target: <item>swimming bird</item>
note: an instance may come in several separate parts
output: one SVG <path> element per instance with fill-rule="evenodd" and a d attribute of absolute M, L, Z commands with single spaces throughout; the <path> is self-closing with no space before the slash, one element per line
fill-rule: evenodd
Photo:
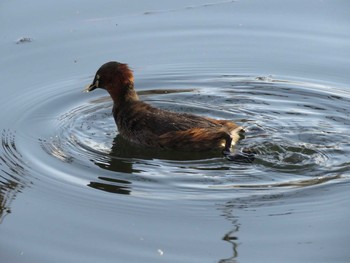
<path fill-rule="evenodd" d="M 89 92 L 99 88 L 106 90 L 113 100 L 113 116 L 120 134 L 125 139 L 135 144 L 146 147 L 181 150 L 182 151 L 200 151 L 221 150 L 224 155 L 229 159 L 242 160 L 242 155 L 239 156 L 231 154 L 231 149 L 241 137 L 244 132 L 243 127 L 229 120 L 219 120 L 187 113 L 179 113 L 157 108 L 140 100 L 134 88 L 134 78 L 132 70 L 126 64 L 113 61 L 104 64 L 98 69 L 92 83 L 86 87 L 85 91 Z M 243 153 L 244 162 L 247 162 Z"/>

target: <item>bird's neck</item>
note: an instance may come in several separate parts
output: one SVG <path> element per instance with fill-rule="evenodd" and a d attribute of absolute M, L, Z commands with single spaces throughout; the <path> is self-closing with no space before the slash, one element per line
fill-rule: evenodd
<path fill-rule="evenodd" d="M 119 108 L 120 107 L 126 103 L 139 100 L 139 98 L 134 88 L 134 86 L 133 84 L 129 84 L 129 85 L 121 89 L 108 90 L 108 91 L 114 102 L 115 107 Z"/>

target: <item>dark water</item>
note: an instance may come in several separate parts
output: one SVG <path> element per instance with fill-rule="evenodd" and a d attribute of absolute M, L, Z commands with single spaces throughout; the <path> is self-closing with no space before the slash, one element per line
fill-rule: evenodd
<path fill-rule="evenodd" d="M 52 3 L 39 1 L 32 3 L 3 1 L 0 5 L 1 101 L 0 192 L 0 262 L 312 262 L 348 262 L 350 258 L 349 202 L 350 150 L 350 99 L 349 80 L 350 57 L 349 4 L 345 1 L 175 1 L 171 2 L 105 1 L 100 3 L 85 1 Z M 236 121 L 247 129 L 246 137 L 237 145 L 237 149 L 250 148 L 257 152 L 254 164 L 239 164 L 227 161 L 218 153 L 186 153 L 143 149 L 129 144 L 119 136 L 111 112 L 112 102 L 105 92 L 82 93 L 84 86 L 89 83 L 98 67 L 109 59 L 127 62 L 134 70 L 137 89 L 141 99 L 161 108 Z"/>

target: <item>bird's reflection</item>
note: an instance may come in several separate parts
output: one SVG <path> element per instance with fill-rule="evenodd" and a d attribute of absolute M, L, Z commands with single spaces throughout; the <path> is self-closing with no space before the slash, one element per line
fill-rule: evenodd
<path fill-rule="evenodd" d="M 107 170 L 119 173 L 128 174 L 136 174 L 141 172 L 140 170 L 132 168 L 137 157 L 140 156 L 140 149 L 136 148 L 131 144 L 126 141 L 118 134 L 114 139 L 111 149 L 109 153 L 105 155 L 103 159 L 93 159 L 94 164 L 105 170 Z"/>
<path fill-rule="evenodd" d="M 204 153 L 196 152 L 181 152 L 170 150 L 164 150 L 145 148 L 138 145 L 134 145 L 124 139 L 118 134 L 114 139 L 110 152 L 101 159 L 92 160 L 94 164 L 103 169 L 115 172 L 116 176 L 123 174 L 140 174 L 144 171 L 137 168 L 139 163 L 148 164 L 150 160 L 157 159 L 181 161 L 182 160 L 196 160 L 213 157 L 219 154 L 215 152 Z M 111 178 L 103 177 L 98 177 L 99 182 L 90 182 L 89 187 L 108 192 L 120 194 L 130 194 L 132 190 L 132 182 L 125 179 L 124 176 L 122 180 L 115 177 Z M 133 181 L 137 180 L 142 181 L 146 180 L 143 176 L 133 177 Z"/>
<path fill-rule="evenodd" d="M 139 173 L 140 171 L 136 169 L 133 169 L 133 163 L 128 157 L 131 153 L 126 143 L 118 134 L 114 139 L 112 147 L 110 153 L 101 160 L 101 159 L 92 160 L 94 163 L 96 165 L 103 169 L 124 174 L 128 174 Z M 92 181 L 88 186 L 99 190 L 111 193 L 127 195 L 131 195 L 131 182 L 127 180 L 123 179 L 123 180 L 113 177 L 99 176 L 101 177 L 96 178 L 100 181 L 96 182 Z"/>

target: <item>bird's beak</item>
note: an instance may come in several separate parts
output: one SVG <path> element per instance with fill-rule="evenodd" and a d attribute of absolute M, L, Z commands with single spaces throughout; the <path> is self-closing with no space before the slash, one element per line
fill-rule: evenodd
<path fill-rule="evenodd" d="M 98 74 L 96 74 L 94 79 L 92 83 L 92 84 L 89 85 L 85 87 L 84 92 L 88 92 L 92 91 L 97 88 L 99 88 L 99 83 L 100 75 Z"/>
<path fill-rule="evenodd" d="M 93 84 L 87 85 L 83 91 L 85 92 L 89 92 L 95 90 L 97 88 L 94 83 Z"/>

